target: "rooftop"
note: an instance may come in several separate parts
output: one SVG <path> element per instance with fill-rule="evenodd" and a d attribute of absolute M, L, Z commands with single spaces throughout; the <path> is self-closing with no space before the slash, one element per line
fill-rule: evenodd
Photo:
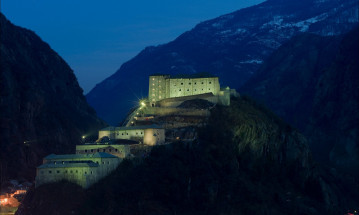
<path fill-rule="evenodd" d="M 202 73 L 186 74 L 178 74 L 172 75 L 164 74 L 160 74 L 158 73 L 150 75 L 151 76 L 169 76 L 170 79 L 182 79 L 189 78 L 187 79 L 200 78 L 210 78 L 219 77 L 210 73 L 204 72 L 200 72 Z"/>
<path fill-rule="evenodd" d="M 153 124 L 151 125 L 136 126 L 124 127 L 114 127 L 112 126 L 101 129 L 100 131 L 113 131 L 117 130 L 115 131 L 128 130 L 141 130 L 153 128 L 156 129 L 161 129 L 163 128 L 157 125 Z"/>

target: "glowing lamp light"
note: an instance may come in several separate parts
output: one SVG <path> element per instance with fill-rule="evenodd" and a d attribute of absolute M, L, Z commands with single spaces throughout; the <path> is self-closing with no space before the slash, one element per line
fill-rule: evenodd
<path fill-rule="evenodd" d="M 146 106 L 146 105 L 142 100 L 141 104 L 142 106 Z"/>
<path fill-rule="evenodd" d="M 85 139 L 85 136 L 82 136 L 82 139 Z"/>

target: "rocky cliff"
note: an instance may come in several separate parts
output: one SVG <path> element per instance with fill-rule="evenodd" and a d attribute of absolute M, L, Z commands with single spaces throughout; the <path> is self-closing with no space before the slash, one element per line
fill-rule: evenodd
<path fill-rule="evenodd" d="M 1 179 L 19 179 L 34 180 L 35 167 L 41 163 L 43 157 L 50 153 L 60 153 L 73 152 L 76 144 L 82 143 L 82 135 L 89 135 L 105 125 L 96 115 L 95 111 L 88 105 L 82 91 L 72 70 L 65 61 L 33 32 L 23 28 L 15 26 L 0 13 L 0 123 L 0 149 Z"/>
<path fill-rule="evenodd" d="M 359 62 L 359 47 L 358 43 L 359 29 L 357 28 L 344 36 L 330 37 L 323 37 L 310 34 L 304 34 L 294 38 L 280 48 L 270 57 L 265 62 L 256 75 L 246 85 L 241 88 L 241 92 L 249 94 L 267 106 L 288 122 L 295 126 L 308 137 L 310 145 L 316 158 L 325 163 L 333 165 L 349 172 L 357 174 L 359 166 L 359 148 L 358 144 L 359 118 Z"/>
<path fill-rule="evenodd" d="M 149 156 L 141 162 L 137 163 L 133 161 L 125 160 L 114 173 L 87 190 L 82 190 L 65 182 L 40 186 L 28 194 L 19 210 L 17 215 L 42 214 L 227 214 L 342 214 L 348 209 L 353 209 L 359 196 L 352 191 L 358 186 L 353 184 L 349 190 L 343 189 L 341 181 L 328 172 L 324 172 L 313 162 L 304 137 L 269 111 L 246 98 L 232 100 L 230 107 L 222 107 L 218 106 L 212 110 L 212 114 L 208 122 L 208 126 L 199 130 L 199 139 L 191 143 L 175 142 L 169 145 L 154 148 Z M 67 201 L 74 196 L 78 198 Z"/>
<path fill-rule="evenodd" d="M 101 118 L 114 125 L 121 121 L 128 109 L 138 103 L 133 98 L 147 97 L 148 89 L 148 75 L 155 73 L 175 74 L 184 73 L 209 72 L 219 76 L 222 85 L 237 88 L 247 81 L 257 70 L 265 59 L 282 44 L 295 35 L 302 32 L 309 32 L 321 35 L 337 35 L 349 31 L 358 21 L 358 0 L 326 0 L 322 1 L 314 0 L 293 1 L 275 0 L 269 0 L 258 5 L 240 10 L 199 24 L 191 30 L 181 35 L 175 40 L 166 44 L 153 47 L 147 47 L 135 57 L 122 65 L 120 69 L 113 75 L 97 85 L 87 96 L 88 102 L 97 112 Z"/>

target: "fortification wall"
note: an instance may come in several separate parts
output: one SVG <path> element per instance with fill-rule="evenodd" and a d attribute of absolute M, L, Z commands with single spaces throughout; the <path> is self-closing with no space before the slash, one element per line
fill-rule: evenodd
<path fill-rule="evenodd" d="M 150 115 L 163 116 L 171 115 L 186 116 L 200 116 L 207 117 L 210 115 L 210 111 L 209 110 L 191 109 L 183 108 L 155 107 L 149 107 L 147 108 L 146 109 L 146 114 Z"/>

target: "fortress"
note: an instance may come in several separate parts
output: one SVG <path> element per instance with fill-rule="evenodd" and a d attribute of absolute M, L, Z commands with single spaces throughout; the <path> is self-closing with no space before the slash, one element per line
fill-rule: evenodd
<path fill-rule="evenodd" d="M 149 87 L 148 100 L 151 107 L 161 106 L 160 104 L 171 98 L 182 98 L 179 100 L 186 100 L 186 97 L 190 99 L 194 99 L 198 96 L 202 95 L 201 98 L 208 100 L 211 102 L 229 106 L 230 102 L 230 96 L 236 94 L 235 90 L 230 90 L 229 87 L 222 89 L 220 88 L 219 79 L 218 77 L 207 74 L 179 75 L 174 76 L 158 74 L 149 76 Z M 208 95 L 207 97 L 203 97 L 203 95 Z"/>
<path fill-rule="evenodd" d="M 51 154 L 44 158 L 43 164 L 37 167 L 36 180 L 36 186 L 52 182 L 66 180 L 87 188 L 112 172 L 124 158 L 129 158 L 142 157 L 148 153 L 152 146 L 166 144 L 174 140 L 179 140 L 178 133 L 182 133 L 184 128 L 194 126 L 198 127 L 200 122 L 205 122 L 205 119 L 209 117 L 210 113 L 208 106 L 200 108 L 182 107 L 181 104 L 187 101 L 204 101 L 214 105 L 218 104 L 227 106 L 230 105 L 230 96 L 239 96 L 236 91 L 228 87 L 224 88 L 220 88 L 218 77 L 206 74 L 184 75 L 171 76 L 167 75 L 157 74 L 149 76 L 149 89 L 148 98 L 141 101 L 139 107 L 129 114 L 122 127 L 108 127 L 101 129 L 98 133 L 98 140 L 93 143 L 88 143 L 76 146 L 76 154 L 59 155 Z M 162 120 L 167 117 L 173 118 L 171 122 L 164 121 Z M 187 135 L 192 142 L 195 136 L 195 134 Z M 190 118 L 192 122 L 184 122 L 185 118 Z M 177 119 L 181 121 L 174 121 Z"/>

